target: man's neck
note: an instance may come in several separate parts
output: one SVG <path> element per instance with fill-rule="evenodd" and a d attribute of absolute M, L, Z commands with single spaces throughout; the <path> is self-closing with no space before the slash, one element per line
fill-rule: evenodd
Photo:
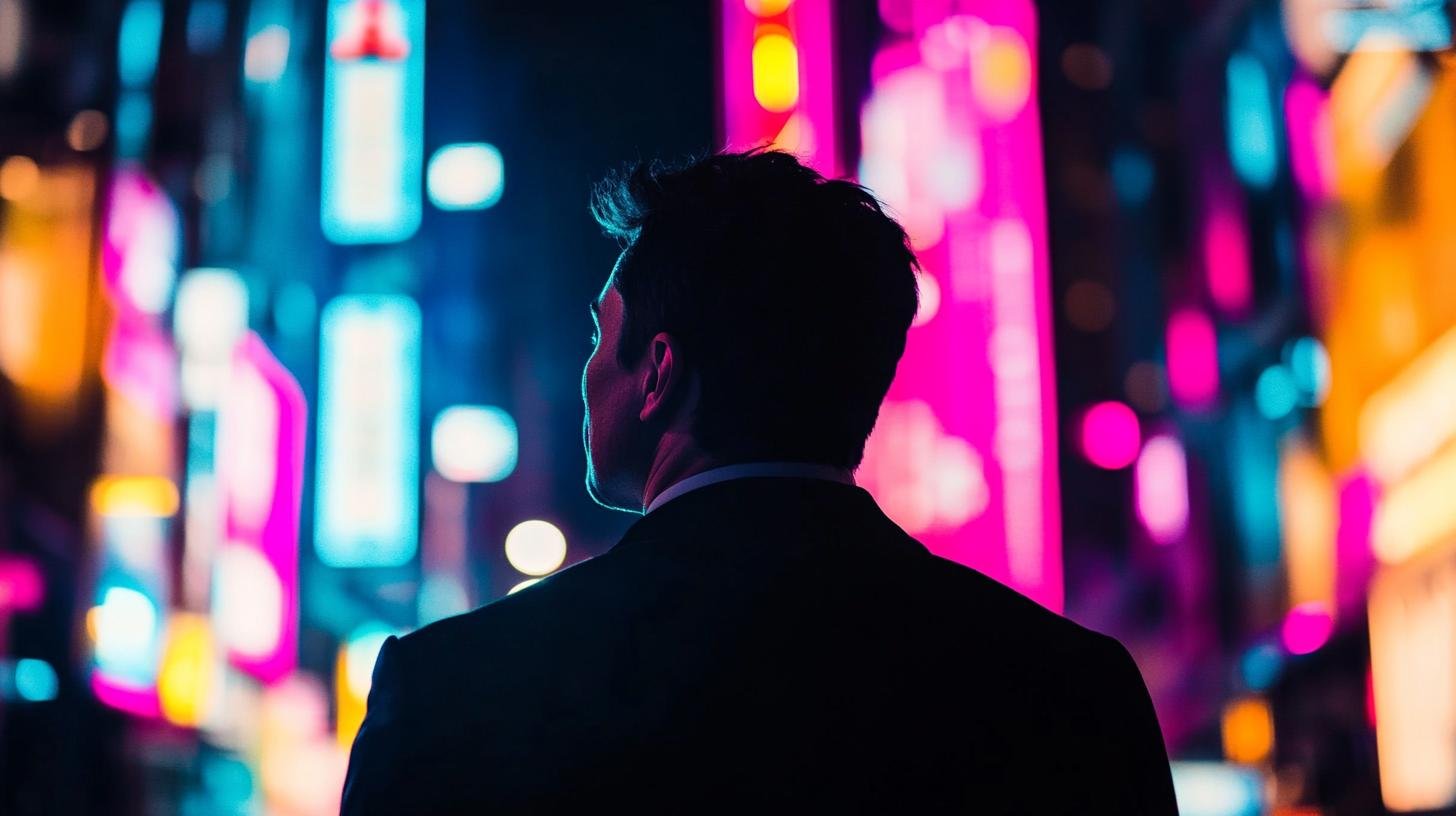
<path fill-rule="evenodd" d="M 655 455 L 644 485 L 642 504 L 644 511 L 659 494 L 681 481 L 698 474 L 728 464 L 702 450 L 687 433 L 670 432 L 664 435 Z"/>

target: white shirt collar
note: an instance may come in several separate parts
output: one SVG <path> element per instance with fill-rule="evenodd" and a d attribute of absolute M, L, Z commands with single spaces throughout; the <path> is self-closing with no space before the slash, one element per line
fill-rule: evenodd
<path fill-rule="evenodd" d="M 755 477 L 781 477 L 818 479 L 853 485 L 854 481 L 850 471 L 828 465 L 797 462 L 756 462 L 724 466 L 704 471 L 681 480 L 659 493 L 645 509 L 645 513 L 650 513 L 669 501 L 693 490 L 710 485 L 735 479 Z"/>

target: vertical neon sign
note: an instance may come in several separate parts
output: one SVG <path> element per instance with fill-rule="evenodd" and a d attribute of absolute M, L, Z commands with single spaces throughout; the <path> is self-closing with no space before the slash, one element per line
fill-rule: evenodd
<path fill-rule="evenodd" d="M 325 237 L 339 244 L 386 243 L 408 239 L 420 225 L 422 206 L 424 58 L 424 0 L 329 0 L 324 86 L 321 222 Z"/>
<path fill-rule="evenodd" d="M 222 505 L 225 541 L 216 560 L 214 604 L 216 617 L 233 664 L 266 682 L 275 682 L 290 673 L 296 664 L 298 627 L 298 534 L 302 492 L 306 407 L 300 386 L 256 334 L 248 333 L 234 351 L 231 374 L 219 415 L 217 469 Z"/>
<path fill-rule="evenodd" d="M 415 302 L 404 295 L 347 295 L 329 302 L 321 316 L 321 360 L 315 538 L 318 555 L 323 562 L 333 567 L 382 567 L 402 565 L 415 556 L 418 540 L 418 509 L 421 316 Z"/>
<path fill-rule="evenodd" d="M 830 0 L 721 0 L 722 57 L 720 83 L 723 106 L 723 143 L 732 149 L 743 149 L 768 142 L 774 147 L 791 152 L 826 175 L 837 176 L 841 170 L 835 123 L 833 55 Z"/>
<path fill-rule="evenodd" d="M 978 1 L 961 6 L 967 12 L 914 21 L 912 37 L 888 44 L 874 59 L 872 91 L 862 110 L 862 180 L 901 218 L 921 261 L 922 306 L 858 476 L 888 513 L 937 554 L 979 569 L 1056 611 L 1063 601 L 1053 365 L 1049 321 L 1048 265 L 1039 118 L 1035 94 L 1035 15 L 1031 3 Z"/>

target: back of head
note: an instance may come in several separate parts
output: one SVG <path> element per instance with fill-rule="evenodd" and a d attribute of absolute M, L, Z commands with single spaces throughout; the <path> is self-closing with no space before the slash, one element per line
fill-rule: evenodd
<path fill-rule="evenodd" d="M 867 190 L 851 182 L 827 179 L 784 152 L 759 150 L 742 153 L 720 153 L 676 168 L 645 162 L 596 186 L 591 210 L 606 231 L 625 245 L 614 279 L 626 308 L 619 354 L 622 365 L 634 365 L 656 332 L 667 332 L 682 343 L 689 368 L 700 377 L 701 392 L 692 432 L 699 446 L 724 461 L 783 460 L 856 467 L 905 345 L 906 335 L 917 306 L 915 262 L 903 231 Z"/>

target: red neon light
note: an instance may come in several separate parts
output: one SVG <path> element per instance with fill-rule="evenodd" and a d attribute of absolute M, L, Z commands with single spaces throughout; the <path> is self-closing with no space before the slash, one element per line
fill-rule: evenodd
<path fill-rule="evenodd" d="M 400 14 L 393 4 L 386 5 L 386 0 L 356 0 L 354 8 L 344 12 L 349 18 L 346 29 L 330 47 L 330 53 L 336 60 L 351 61 L 374 59 L 385 61 L 398 61 L 407 57 L 410 50 L 409 42 L 402 33 L 403 26 Z"/>

